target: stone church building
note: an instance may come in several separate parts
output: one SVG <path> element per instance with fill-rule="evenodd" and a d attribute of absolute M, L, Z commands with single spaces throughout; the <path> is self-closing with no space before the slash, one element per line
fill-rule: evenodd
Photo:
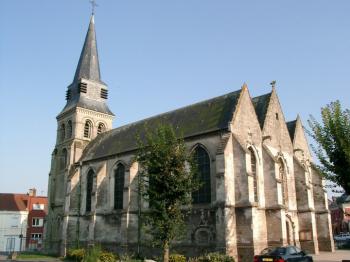
<path fill-rule="evenodd" d="M 71 247 L 99 244 L 106 248 L 119 252 L 136 252 L 139 243 L 143 252 L 147 253 L 147 236 L 142 235 L 140 243 L 138 239 L 138 212 L 137 177 L 139 166 L 134 160 L 137 150 L 136 135 L 144 133 L 145 126 L 151 129 L 162 123 L 171 124 L 175 129 L 183 133 L 188 150 L 193 152 L 198 165 L 202 187 L 193 194 L 193 209 L 186 219 L 186 234 L 174 242 L 174 250 L 192 256 L 205 251 L 219 251 L 232 255 L 239 261 L 249 261 L 252 256 L 267 247 L 292 244 L 312 253 L 334 250 L 327 199 L 322 178 L 312 167 L 312 158 L 300 118 L 290 122 L 286 122 L 275 88 L 269 93 L 252 98 L 245 83 L 239 90 L 150 118 L 113 129 L 112 124 L 114 116 L 107 104 L 109 87 L 101 80 L 95 32 L 94 20 L 92 16 L 73 81 L 68 87 L 66 95 L 66 105 L 57 117 L 57 141 L 52 154 L 52 162 L 49 177 L 49 213 L 46 223 L 45 243 L 48 250 L 63 254 Z M 147 209 L 147 203 L 141 202 L 142 211 Z"/>

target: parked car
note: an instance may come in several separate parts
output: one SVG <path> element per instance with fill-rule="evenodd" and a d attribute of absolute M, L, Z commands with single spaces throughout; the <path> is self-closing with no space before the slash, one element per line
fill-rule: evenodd
<path fill-rule="evenodd" d="M 341 233 L 335 236 L 334 235 L 334 240 L 339 241 L 343 241 L 350 240 L 350 233 L 345 233 L 341 232 Z"/>
<path fill-rule="evenodd" d="M 286 246 L 284 247 L 278 247 L 268 250 L 270 249 L 264 249 L 260 255 L 258 255 L 254 256 L 254 262 L 313 262 L 313 257 L 309 256 L 303 251 L 299 248 L 295 246 Z"/>

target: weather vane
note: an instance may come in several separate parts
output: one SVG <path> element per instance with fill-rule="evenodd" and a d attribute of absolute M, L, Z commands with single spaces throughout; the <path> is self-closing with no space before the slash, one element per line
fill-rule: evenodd
<path fill-rule="evenodd" d="M 90 0 L 90 2 L 92 6 L 92 15 L 94 15 L 95 11 L 95 7 L 99 6 L 97 5 L 95 0 Z"/>

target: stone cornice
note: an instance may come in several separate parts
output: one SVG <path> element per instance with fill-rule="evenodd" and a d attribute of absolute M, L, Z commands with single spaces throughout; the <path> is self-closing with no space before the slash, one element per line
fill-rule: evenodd
<path fill-rule="evenodd" d="M 83 113 L 88 115 L 95 116 L 102 118 L 113 120 L 115 116 L 107 114 L 91 110 L 79 107 L 74 107 L 60 114 L 56 117 L 57 121 L 59 121 L 64 118 L 68 115 L 69 115 L 76 112 Z"/>
<path fill-rule="evenodd" d="M 82 113 L 88 115 L 97 117 L 106 119 L 113 120 L 114 118 L 114 116 L 107 114 L 106 114 L 99 112 L 83 108 L 77 107 L 76 110 L 78 113 Z"/>

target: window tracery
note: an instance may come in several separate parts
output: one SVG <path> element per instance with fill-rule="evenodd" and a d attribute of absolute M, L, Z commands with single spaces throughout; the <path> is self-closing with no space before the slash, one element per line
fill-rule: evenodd
<path fill-rule="evenodd" d="M 258 192 L 258 187 L 257 170 L 257 162 L 255 154 L 252 148 L 250 146 L 249 148 L 250 156 L 251 174 L 253 178 L 254 202 L 258 202 L 259 201 Z"/>
<path fill-rule="evenodd" d="M 93 182 L 94 178 L 94 171 L 90 169 L 87 175 L 86 193 L 86 212 L 91 212 L 92 208 L 91 209 L 92 199 Z"/>
<path fill-rule="evenodd" d="M 204 148 L 200 146 L 198 146 L 194 151 L 194 161 L 197 165 L 198 179 L 200 184 L 200 188 L 196 191 L 192 193 L 193 203 L 210 203 L 211 201 L 211 191 L 210 170 L 210 159 L 208 154 Z"/>
<path fill-rule="evenodd" d="M 114 172 L 114 209 L 123 209 L 123 195 L 124 185 L 125 169 L 124 164 L 123 166 L 120 162 L 117 166 L 117 167 Z"/>

